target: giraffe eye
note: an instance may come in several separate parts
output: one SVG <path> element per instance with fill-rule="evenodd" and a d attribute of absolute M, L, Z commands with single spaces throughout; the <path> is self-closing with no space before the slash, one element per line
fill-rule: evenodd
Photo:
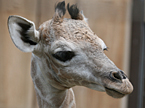
<path fill-rule="evenodd" d="M 57 53 L 53 54 L 53 57 L 63 62 L 65 62 L 71 60 L 75 55 L 75 53 L 71 51 L 58 51 L 60 52 L 55 52 Z"/>

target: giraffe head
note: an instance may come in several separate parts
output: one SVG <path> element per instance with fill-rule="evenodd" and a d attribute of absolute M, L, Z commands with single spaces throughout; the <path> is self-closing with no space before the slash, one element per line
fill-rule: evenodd
<path fill-rule="evenodd" d="M 36 57 L 40 59 L 39 61 L 46 62 L 46 65 L 43 65 L 43 73 L 49 80 L 50 84 L 58 88 L 62 87 L 67 88 L 72 87 L 76 85 L 83 86 L 99 91 L 106 91 L 108 95 L 109 95 L 115 98 L 120 98 L 126 95 L 131 93 L 133 91 L 133 87 L 124 72 L 117 68 L 115 64 L 103 53 L 108 48 L 105 44 L 102 39 L 101 39 L 92 31 L 87 23 L 85 18 L 82 12 L 80 12 L 76 5 L 69 6 L 69 4 L 67 5 L 67 9 L 71 17 L 70 19 L 64 18 L 63 17 L 66 11 L 65 6 L 65 2 L 61 2 L 56 5 L 55 9 L 55 13 L 53 18 L 41 24 L 38 30 L 35 29 L 35 24 L 31 21 L 30 21 L 25 18 L 18 16 L 10 16 L 8 20 L 8 25 L 10 34 L 13 41 L 16 46 L 21 50 L 25 52 L 32 52 Z"/>

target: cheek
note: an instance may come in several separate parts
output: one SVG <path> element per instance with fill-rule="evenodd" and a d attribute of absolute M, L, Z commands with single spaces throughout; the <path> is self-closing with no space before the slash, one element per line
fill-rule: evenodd
<path fill-rule="evenodd" d="M 86 77 L 89 77 L 89 75 L 85 68 L 83 67 L 85 66 L 76 66 L 78 65 L 74 66 L 68 67 L 64 69 L 60 69 L 60 73 L 59 73 L 58 77 L 66 83 L 68 84 L 75 85 L 81 85 L 81 82 L 86 81 L 86 79 L 89 79 Z"/>
<path fill-rule="evenodd" d="M 82 81 L 88 79 L 89 79 L 89 78 L 92 74 L 91 69 L 88 68 L 90 67 L 88 67 L 84 64 L 80 64 L 82 65 L 77 65 L 72 68 L 72 72 L 70 74 L 75 80 Z"/>

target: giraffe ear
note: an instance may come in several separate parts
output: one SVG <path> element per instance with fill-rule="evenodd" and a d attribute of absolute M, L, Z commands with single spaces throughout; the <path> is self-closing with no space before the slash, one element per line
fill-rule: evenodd
<path fill-rule="evenodd" d="M 27 19 L 20 16 L 10 16 L 8 19 L 8 26 L 10 35 L 12 40 L 16 46 L 18 48 L 22 51 L 27 52 L 32 52 L 39 41 L 39 32 L 35 29 L 35 25 L 32 21 L 28 20 Z"/>

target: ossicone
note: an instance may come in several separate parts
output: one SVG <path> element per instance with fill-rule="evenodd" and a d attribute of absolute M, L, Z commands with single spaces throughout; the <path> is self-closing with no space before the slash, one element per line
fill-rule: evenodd
<path fill-rule="evenodd" d="M 72 19 L 79 20 L 83 20 L 87 22 L 87 17 L 86 19 L 83 13 L 83 11 L 80 11 L 76 4 L 74 4 L 70 6 L 69 7 L 69 3 L 68 2 L 67 9 Z"/>
<path fill-rule="evenodd" d="M 68 2 L 67 7 L 67 9 L 72 19 L 79 20 L 83 20 L 87 22 L 87 17 L 86 19 L 83 13 L 83 11 L 80 11 L 76 4 L 74 4 L 70 6 Z M 54 22 L 62 22 L 63 20 L 63 18 L 66 12 L 65 3 L 65 1 L 64 1 L 57 3 L 55 6 L 55 13 L 53 18 Z"/>
<path fill-rule="evenodd" d="M 64 1 L 57 3 L 55 7 L 55 14 L 53 19 L 56 21 L 61 20 L 59 19 L 63 19 L 64 14 L 65 16 L 66 10 L 65 5 L 65 1 Z"/>
<path fill-rule="evenodd" d="M 71 5 L 70 7 L 68 2 L 67 9 L 72 19 L 74 19 L 78 20 L 76 19 L 83 20 L 83 18 L 81 14 L 80 13 L 79 9 L 76 4 Z"/>

